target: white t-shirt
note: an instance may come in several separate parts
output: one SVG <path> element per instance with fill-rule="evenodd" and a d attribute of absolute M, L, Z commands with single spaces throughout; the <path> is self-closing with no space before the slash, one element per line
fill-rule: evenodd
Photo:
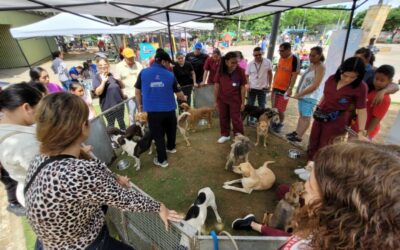
<path fill-rule="evenodd" d="M 257 89 L 259 90 L 267 88 L 268 82 L 269 82 L 268 75 L 268 71 L 273 69 L 272 68 L 272 64 L 270 60 L 265 58 L 263 58 L 263 60 L 260 64 L 255 62 L 254 60 L 249 63 L 248 63 L 245 74 L 249 76 L 249 80 L 250 88 L 253 89 Z"/>

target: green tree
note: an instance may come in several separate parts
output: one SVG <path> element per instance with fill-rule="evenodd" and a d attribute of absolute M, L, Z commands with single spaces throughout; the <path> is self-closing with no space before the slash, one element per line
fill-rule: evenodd
<path fill-rule="evenodd" d="M 361 28 L 363 21 L 367 13 L 367 10 L 363 10 L 365 11 L 362 11 L 358 13 L 357 14 L 354 18 L 353 21 L 353 27 L 356 28 Z"/>
<path fill-rule="evenodd" d="M 396 7 L 398 8 L 391 9 L 391 10 L 385 22 L 383 29 L 385 31 L 393 31 L 398 28 L 400 28 L 400 7 Z"/>

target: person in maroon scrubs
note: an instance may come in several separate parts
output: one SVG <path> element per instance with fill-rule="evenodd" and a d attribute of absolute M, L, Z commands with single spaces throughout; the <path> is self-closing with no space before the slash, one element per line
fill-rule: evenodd
<path fill-rule="evenodd" d="M 219 71 L 215 78 L 215 89 L 214 94 L 216 107 L 219 112 L 221 136 L 218 140 L 218 143 L 223 143 L 230 140 L 230 132 L 231 128 L 230 124 L 232 123 L 234 135 L 239 133 L 244 134 L 243 125 L 240 112 L 244 110 L 245 94 L 245 86 L 247 82 L 244 70 L 238 67 L 238 60 L 235 52 L 230 52 L 221 58 L 221 66 Z"/>
<path fill-rule="evenodd" d="M 308 150 L 308 158 L 311 162 L 316 152 L 323 147 L 332 143 L 335 138 L 346 133 L 346 128 L 349 124 L 351 113 L 351 106 L 355 106 L 359 127 L 359 137 L 366 136 L 366 132 L 365 128 L 367 116 L 366 106 L 367 102 L 367 94 L 368 88 L 363 79 L 365 71 L 365 67 L 361 59 L 355 57 L 351 57 L 344 61 L 335 74 L 329 77 L 325 83 L 323 96 L 314 114 L 314 120 L 309 141 Z"/>

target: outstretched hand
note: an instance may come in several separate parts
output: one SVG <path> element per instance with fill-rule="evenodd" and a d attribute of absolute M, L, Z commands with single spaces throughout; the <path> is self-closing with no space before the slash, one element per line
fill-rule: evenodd
<path fill-rule="evenodd" d="M 168 231 L 169 221 L 176 222 L 180 222 L 183 218 L 183 217 L 179 215 L 176 211 L 172 210 L 170 210 L 163 204 L 161 204 L 160 209 L 159 215 L 161 219 L 164 223 L 166 231 Z"/>

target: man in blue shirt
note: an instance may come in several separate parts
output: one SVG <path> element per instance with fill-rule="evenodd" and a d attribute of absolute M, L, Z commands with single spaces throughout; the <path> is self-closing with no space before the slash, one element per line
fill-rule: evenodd
<path fill-rule="evenodd" d="M 172 72 L 167 69 L 172 61 L 169 55 L 164 51 L 159 51 L 155 56 L 155 63 L 150 67 L 142 70 L 137 78 L 135 94 L 137 104 L 139 112 L 147 112 L 148 116 L 149 128 L 157 148 L 157 156 L 153 162 L 156 165 L 164 168 L 168 166 L 167 157 L 167 152 L 172 153 L 176 153 L 176 136 L 177 120 L 175 112 L 176 108 L 177 108 L 174 93 L 175 93 L 178 99 L 186 101 L 186 97 L 181 90 L 179 85 Z M 167 143 L 165 143 L 165 135 L 167 138 Z"/>

